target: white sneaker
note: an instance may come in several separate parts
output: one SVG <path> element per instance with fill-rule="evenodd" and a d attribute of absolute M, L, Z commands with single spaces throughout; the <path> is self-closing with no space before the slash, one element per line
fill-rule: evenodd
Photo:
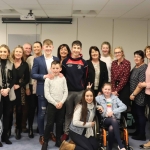
<path fill-rule="evenodd" d="M 120 149 L 119 145 L 118 148 L 120 150 L 127 150 L 124 148 Z"/>

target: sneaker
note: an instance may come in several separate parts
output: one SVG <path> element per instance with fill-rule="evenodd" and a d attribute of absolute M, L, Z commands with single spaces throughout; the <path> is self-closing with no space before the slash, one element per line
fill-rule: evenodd
<path fill-rule="evenodd" d="M 65 141 L 63 140 L 67 141 L 69 139 L 69 135 L 65 134 L 63 134 L 61 140 L 61 141 Z"/>
<path fill-rule="evenodd" d="M 118 147 L 118 150 L 127 150 L 124 148 L 120 149 L 119 145 Z"/>

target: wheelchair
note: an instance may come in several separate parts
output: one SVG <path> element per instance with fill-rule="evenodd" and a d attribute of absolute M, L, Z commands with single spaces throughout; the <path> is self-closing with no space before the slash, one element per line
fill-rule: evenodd
<path fill-rule="evenodd" d="M 103 124 L 103 120 L 100 114 L 98 115 L 96 115 L 95 120 L 96 124 L 95 122 L 94 131 L 94 135 L 97 139 L 99 142 L 99 150 L 106 150 L 107 148 L 107 139 L 108 131 L 108 127 L 105 127 Z M 127 124 L 125 118 L 123 114 L 121 114 L 121 119 L 118 120 L 120 132 L 120 136 L 123 143 L 123 146 L 124 144 L 126 150 L 133 150 L 133 149 L 129 144 L 128 132 L 127 128 Z"/>

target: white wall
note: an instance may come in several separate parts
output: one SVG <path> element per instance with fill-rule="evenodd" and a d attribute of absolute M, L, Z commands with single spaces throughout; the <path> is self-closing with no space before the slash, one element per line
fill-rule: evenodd
<path fill-rule="evenodd" d="M 60 44 L 65 43 L 69 45 L 70 46 L 73 41 L 77 39 L 81 41 L 83 45 L 83 49 L 82 53 L 83 53 L 85 59 L 89 59 L 88 51 L 90 47 L 90 46 L 94 46 L 94 45 L 100 48 L 101 43 L 104 41 L 109 41 L 111 44 L 113 48 L 117 46 L 122 46 L 124 49 L 126 57 L 126 59 L 130 60 L 132 64 L 132 68 L 134 65 L 133 56 L 133 52 L 140 49 L 144 49 L 146 45 L 150 44 L 150 20 L 149 22 L 145 20 L 133 20 L 129 19 L 115 20 L 110 19 L 94 18 L 78 18 L 80 19 L 74 18 L 72 24 L 41 24 L 4 24 L 0 23 L 0 44 L 7 44 L 8 42 L 8 34 L 40 34 L 41 36 L 41 41 L 42 41 L 47 38 L 48 38 L 52 39 L 54 43 L 54 48 L 55 46 L 53 53 L 55 56 L 57 53 L 57 49 Z"/>

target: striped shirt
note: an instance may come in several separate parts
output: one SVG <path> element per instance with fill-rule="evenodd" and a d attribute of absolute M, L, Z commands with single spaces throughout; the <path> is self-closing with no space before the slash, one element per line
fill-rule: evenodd
<path fill-rule="evenodd" d="M 147 68 L 147 66 L 148 65 L 144 64 L 142 65 L 138 68 L 136 68 L 134 67 L 131 72 L 130 81 L 130 93 L 132 94 L 136 88 L 140 81 L 141 82 L 145 82 L 145 72 Z M 144 106 L 145 104 L 145 88 L 144 88 L 136 95 L 134 100 L 136 104 L 140 106 Z"/>

